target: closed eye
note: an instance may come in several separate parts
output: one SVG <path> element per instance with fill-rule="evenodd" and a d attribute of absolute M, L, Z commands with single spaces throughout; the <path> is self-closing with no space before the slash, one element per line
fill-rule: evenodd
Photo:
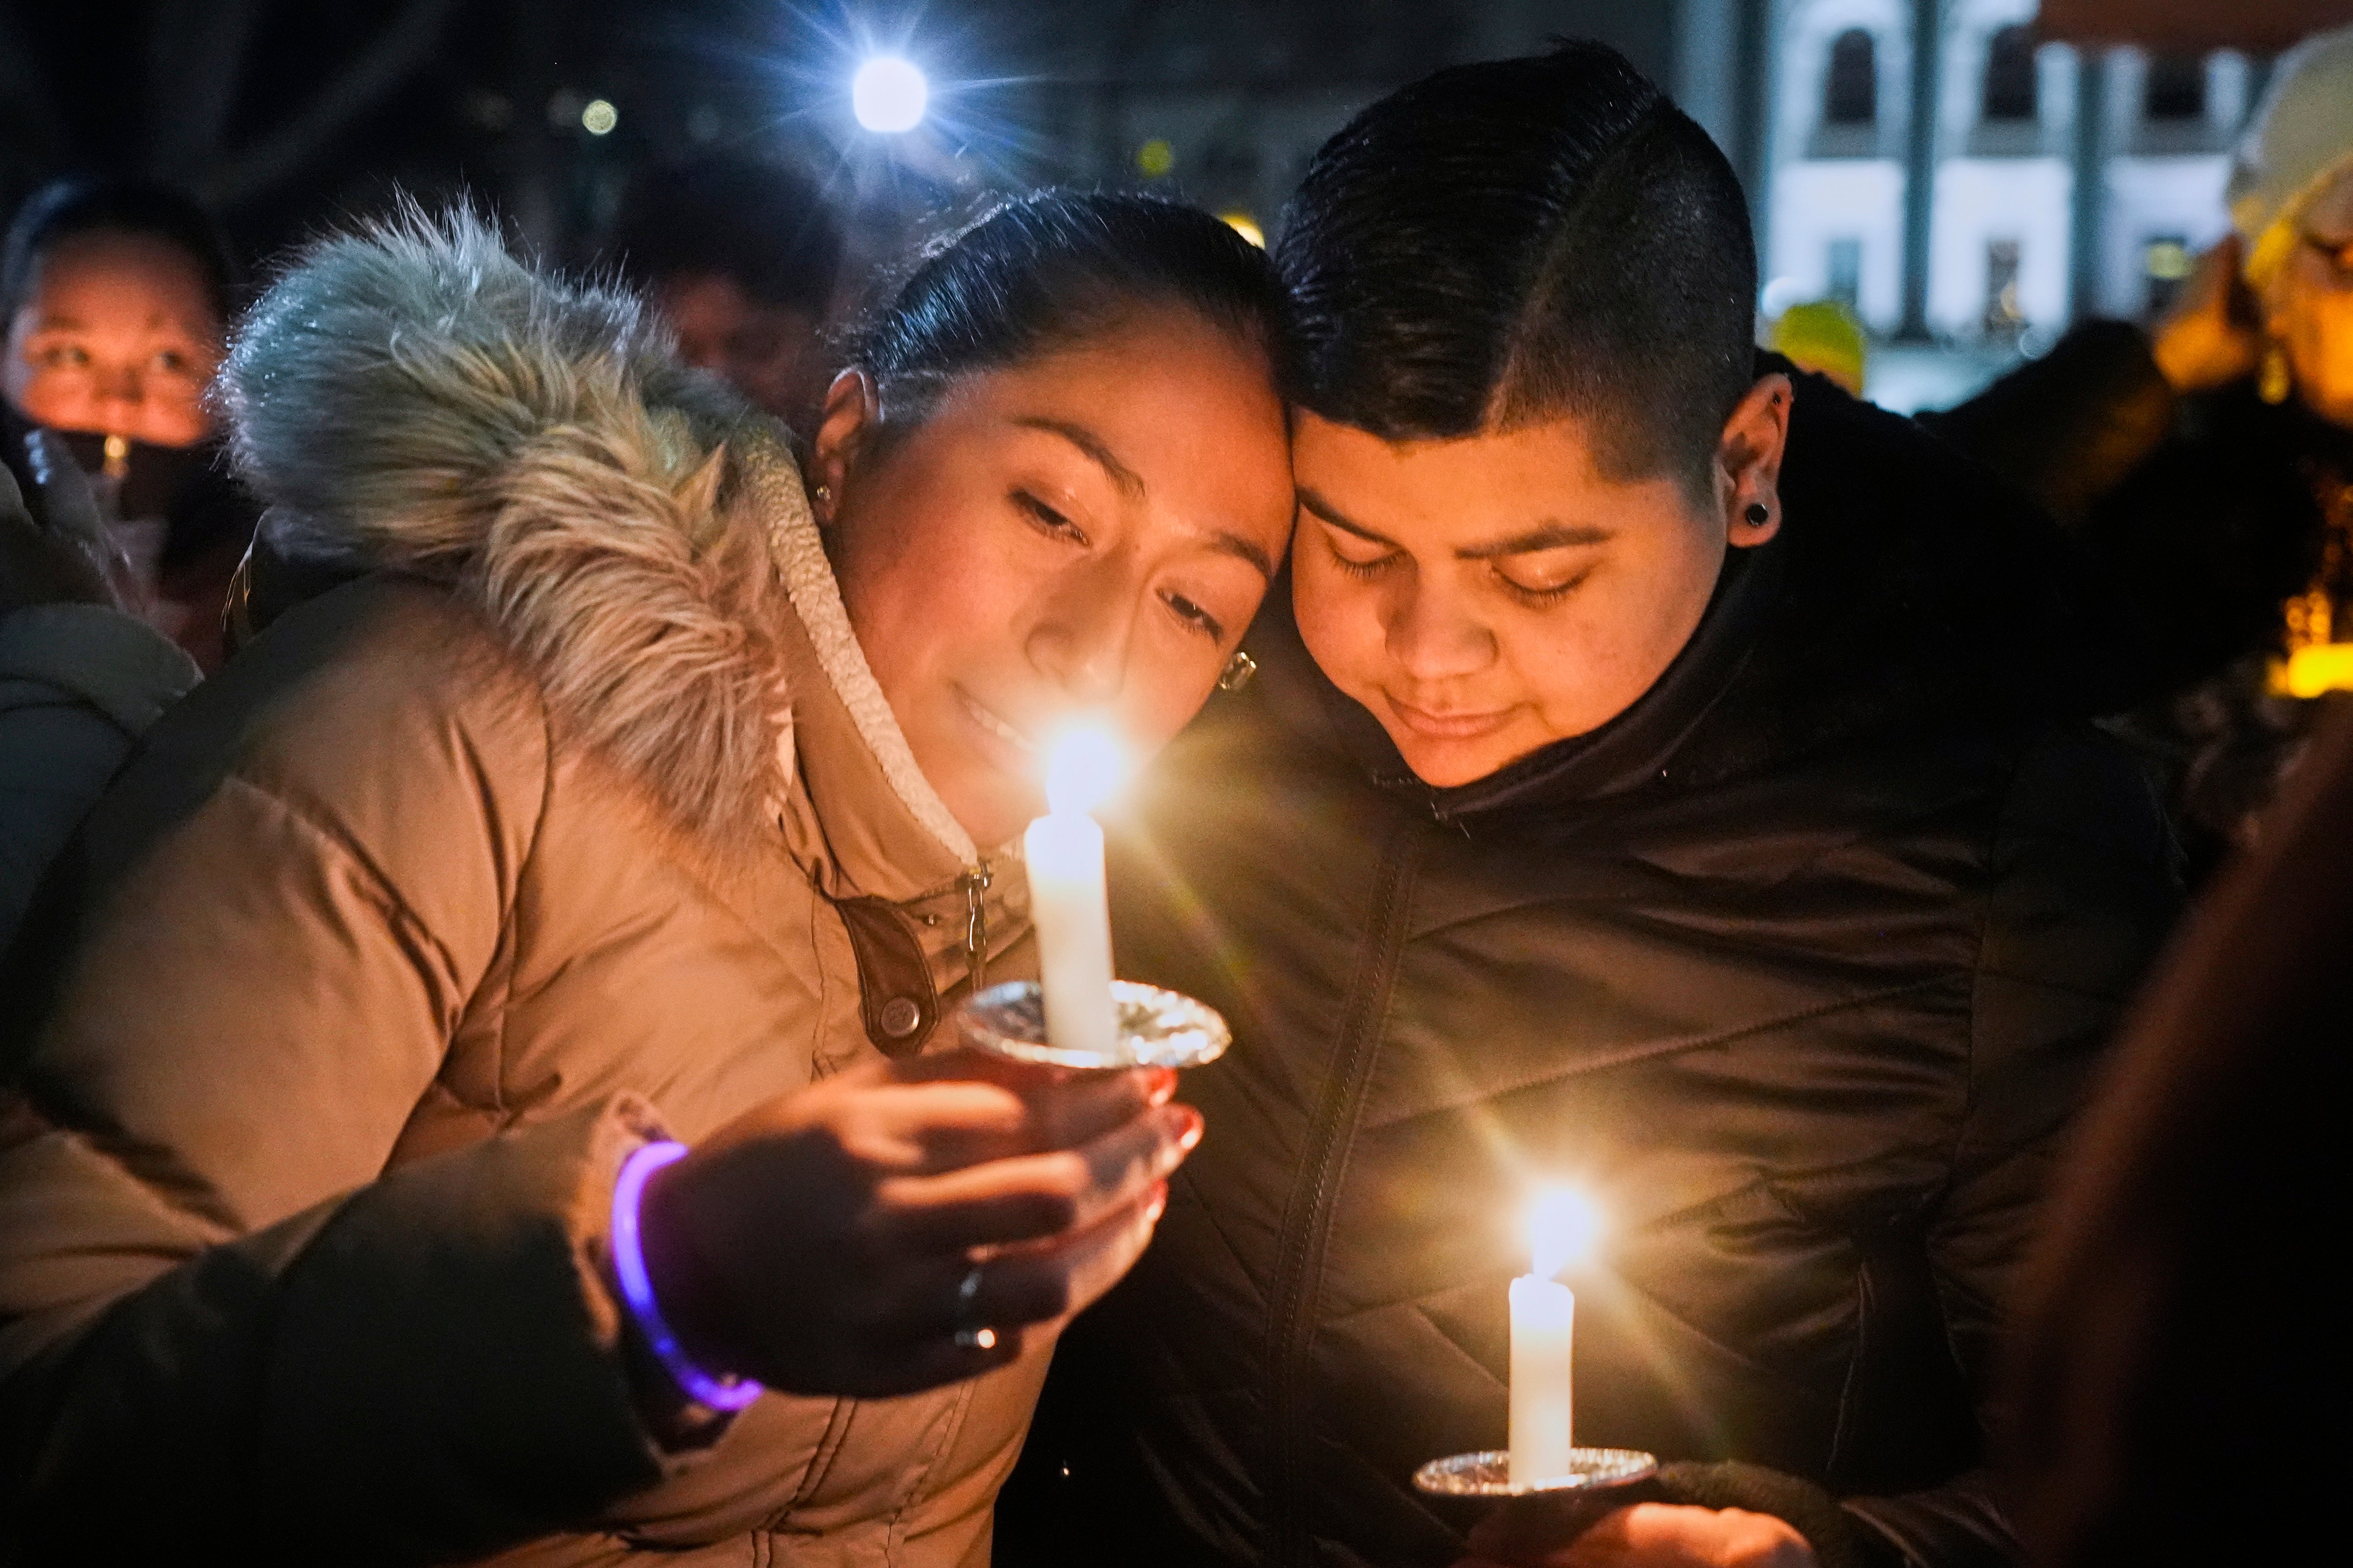
<path fill-rule="evenodd" d="M 1198 604 L 1179 593 L 1170 592 L 1163 595 L 1164 600 L 1180 621 L 1208 637 L 1215 643 L 1222 643 L 1225 629 L 1222 622 Z"/>
<path fill-rule="evenodd" d="M 1513 597 L 1527 605 L 1539 606 L 1555 603 L 1564 598 L 1578 587 L 1591 575 L 1593 566 L 1588 564 L 1567 579 L 1554 584 L 1533 585 L 1514 579 L 1499 565 L 1492 568 L 1495 580 Z"/>
<path fill-rule="evenodd" d="M 1011 494 L 1012 500 L 1042 532 L 1083 545 L 1088 542 L 1085 533 L 1067 517 L 1028 490 L 1016 489 Z"/>
<path fill-rule="evenodd" d="M 1398 558 L 1399 552 L 1392 551 L 1367 560 L 1353 558 L 1341 550 L 1333 531 L 1327 529 L 1324 533 L 1324 541 L 1330 560 L 1345 574 L 1363 580 L 1377 576 Z"/>

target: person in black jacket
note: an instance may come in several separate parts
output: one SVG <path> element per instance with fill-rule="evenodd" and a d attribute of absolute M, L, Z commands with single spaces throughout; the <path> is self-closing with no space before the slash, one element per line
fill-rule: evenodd
<path fill-rule="evenodd" d="M 2353 687 L 2353 26 L 2313 37 L 2284 58 L 2233 162 L 2229 196 L 2235 231 L 2206 255 L 2175 307 L 2149 335 L 2120 321 L 2090 321 L 1968 403 L 1926 422 L 2025 489 L 2114 571 L 2121 601 L 2145 620 L 2148 648 L 2126 732 L 2160 761 L 2200 879 L 2225 849 L 2253 844 L 2267 802 L 2308 742 L 2321 694 Z"/>
<path fill-rule="evenodd" d="M 1203 996 L 1231 1020 L 1233 1050 L 1187 1082 L 1209 1130 L 1138 1273 L 1069 1336 L 997 1537 L 1005 1561 L 1436 1566 L 1461 1556 L 1465 1526 L 1409 1486 L 1423 1461 L 1503 1442 L 1509 1279 L 1529 1268 L 1519 1216 L 1538 1185 L 1576 1181 L 1610 1222 L 1576 1287 L 1577 1438 L 1655 1452 L 1661 1479 L 1581 1535 L 1474 1547 L 1544 1563 L 2000 1563 L 2013 1547 L 1984 1469 L 1989 1362 L 2008 1274 L 2032 1230 L 2048 1166 L 2116 1012 L 2177 907 L 2172 850 L 2157 800 L 2130 758 L 2084 718 L 2106 703 L 2107 601 L 2042 514 L 1931 436 L 1750 349 L 1754 255 L 1738 184 L 1707 137 L 1612 50 L 1573 43 L 1546 57 L 1447 69 L 1369 108 L 1317 154 L 1278 242 L 1304 360 L 1294 461 L 1303 509 L 1289 577 L 1246 641 L 1264 674 L 1165 757 L 1116 851 L 1113 921 L 1122 973 Z"/>

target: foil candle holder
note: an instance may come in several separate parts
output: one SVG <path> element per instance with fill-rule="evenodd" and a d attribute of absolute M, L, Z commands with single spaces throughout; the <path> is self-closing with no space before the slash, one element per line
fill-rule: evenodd
<path fill-rule="evenodd" d="M 1191 1068 L 1216 1060 L 1230 1045 L 1231 1035 L 1222 1016 L 1204 1003 L 1180 994 L 1134 982 L 1113 981 L 1111 986 L 1114 1027 L 1109 1049 L 1056 1047 L 1048 1037 L 1043 992 L 1037 982 L 1022 981 L 996 985 L 968 999 L 957 1014 L 960 1038 L 967 1047 L 1010 1061 L 1076 1071 L 1115 1070 L 1135 1068 Z"/>
<path fill-rule="evenodd" d="M 1654 1456 L 1643 1451 L 1604 1447 L 1577 1447 L 1568 1451 L 1567 1468 L 1560 1473 L 1515 1483 L 1510 1477 L 1510 1451 L 1499 1449 L 1467 1453 L 1433 1460 L 1420 1467 L 1412 1477 L 1417 1489 L 1434 1497 L 1501 1500 L 1576 1492 L 1597 1493 L 1650 1479 L 1658 1469 Z"/>

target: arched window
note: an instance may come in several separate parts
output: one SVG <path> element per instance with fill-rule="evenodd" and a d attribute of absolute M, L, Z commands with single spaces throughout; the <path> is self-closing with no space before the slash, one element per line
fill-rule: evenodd
<path fill-rule="evenodd" d="M 1874 37 L 1867 29 L 1854 28 L 1840 33 L 1831 43 L 1825 87 L 1823 121 L 1830 125 L 1871 125 L 1877 121 L 1877 86 Z"/>
<path fill-rule="evenodd" d="M 2035 41 L 2029 26 L 2013 25 L 1996 31 L 1989 41 L 1983 81 L 1982 119 L 1987 121 L 2017 121 L 2036 120 L 2038 111 Z"/>

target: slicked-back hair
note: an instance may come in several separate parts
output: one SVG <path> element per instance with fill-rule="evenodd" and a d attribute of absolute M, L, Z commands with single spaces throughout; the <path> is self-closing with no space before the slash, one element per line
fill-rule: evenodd
<path fill-rule="evenodd" d="M 1285 212 L 1274 255 L 1292 300 L 1300 403 L 1317 416 L 1392 440 L 1459 437 L 1573 415 L 1588 423 L 1603 473 L 1620 480 L 1669 474 L 1703 494 L 1725 420 L 1753 382 L 1754 244 L 1743 194 L 1729 163 L 1704 132 L 1614 49 L 1572 41 L 1546 55 L 1443 69 L 1373 104 L 1323 146 Z"/>
<path fill-rule="evenodd" d="M 1286 340 L 1282 286 L 1266 255 L 1218 218 L 1200 209 L 1150 195 L 1047 189 L 1007 202 L 934 249 L 864 326 L 849 357 L 878 386 L 886 429 L 905 429 L 927 417 L 942 394 L 961 375 L 1028 363 L 1116 324 L 1139 307 L 1167 304 L 1190 310 L 1212 325 L 1264 350 L 1279 383 L 1285 382 Z"/>

